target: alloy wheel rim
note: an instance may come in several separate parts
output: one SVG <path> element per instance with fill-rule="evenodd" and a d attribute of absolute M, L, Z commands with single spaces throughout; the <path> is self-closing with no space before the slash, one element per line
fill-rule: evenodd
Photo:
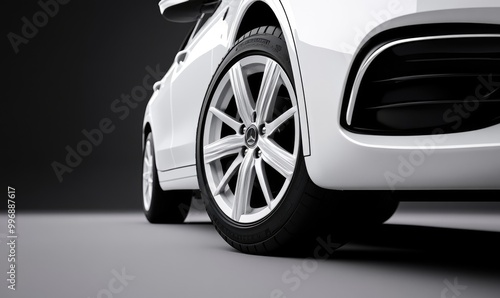
<path fill-rule="evenodd" d="M 152 195 L 153 181 L 153 157 L 151 145 L 151 142 L 148 140 L 145 145 L 144 159 L 143 164 L 143 186 L 142 184 L 143 192 L 143 202 L 145 210 L 149 211 L 151 204 Z"/>
<path fill-rule="evenodd" d="M 205 173 L 209 189 L 218 207 L 232 220 L 241 223 L 250 223 L 258 221 L 269 215 L 278 205 L 286 194 L 294 173 L 299 149 L 299 122 L 296 97 L 292 83 L 280 65 L 269 57 L 258 55 L 246 56 L 233 64 L 220 81 L 213 95 L 205 122 L 203 138 L 203 153 Z"/>

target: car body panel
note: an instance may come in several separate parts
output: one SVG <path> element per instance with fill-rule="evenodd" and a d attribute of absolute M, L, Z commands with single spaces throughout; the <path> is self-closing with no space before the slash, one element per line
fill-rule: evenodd
<path fill-rule="evenodd" d="M 312 180 L 319 186 L 331 189 L 353 190 L 370 189 L 384 190 L 423 189 L 500 189 L 500 125 L 477 131 L 445 135 L 441 138 L 433 136 L 374 136 L 351 133 L 342 128 L 339 121 L 345 82 L 354 56 L 362 44 L 373 35 L 392 28 L 419 24 L 449 22 L 466 22 L 499 24 L 500 3 L 493 1 L 479 2 L 473 1 L 460 1 L 458 10 L 450 1 L 439 2 L 419 1 L 353 1 L 341 8 L 328 1 L 322 2 L 329 8 L 321 9 L 312 17 L 304 3 L 298 0 L 285 1 L 295 15 L 289 16 L 293 28 L 297 28 L 295 41 L 300 63 L 308 114 L 315 117 L 308 117 L 311 155 L 306 157 L 306 165 Z M 311 30 L 315 26 L 305 26 L 318 19 L 325 27 L 335 28 L 341 25 L 349 30 L 332 34 L 319 34 Z M 341 10 L 345 15 L 362 17 L 344 18 L 340 21 L 327 13 Z M 384 22 L 380 22 L 381 16 L 395 18 Z M 413 160 L 423 154 L 423 161 Z M 478 8 L 482 4 L 488 8 Z"/>
<path fill-rule="evenodd" d="M 347 79 L 353 60 L 361 46 L 372 36 L 389 29 L 410 25 L 451 22 L 500 24 L 500 1 L 487 1 L 375 0 L 338 1 L 265 0 L 277 17 L 284 34 L 290 56 L 298 102 L 302 136 L 302 144 L 308 173 L 315 184 L 328 189 L 357 190 L 450 189 L 500 189 L 500 125 L 474 131 L 436 136 L 379 136 L 356 134 L 345 130 L 340 124 L 341 107 Z M 240 21 L 254 0 L 223 1 L 214 15 L 187 46 L 190 51 L 181 70 L 174 64 L 162 81 L 166 85 L 155 93 L 147 107 L 144 123 L 151 125 L 157 152 L 157 162 L 162 189 L 196 189 L 195 148 L 197 121 L 208 85 L 220 62 L 235 41 Z M 226 19 L 221 18 L 228 8 Z"/>

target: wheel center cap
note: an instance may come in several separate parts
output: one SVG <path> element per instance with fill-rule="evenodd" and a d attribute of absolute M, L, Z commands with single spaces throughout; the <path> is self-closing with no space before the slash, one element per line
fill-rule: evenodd
<path fill-rule="evenodd" d="M 256 126 L 254 125 L 252 125 L 248 127 L 245 133 L 245 142 L 248 147 L 252 148 L 256 145 L 258 138 L 258 131 Z"/>

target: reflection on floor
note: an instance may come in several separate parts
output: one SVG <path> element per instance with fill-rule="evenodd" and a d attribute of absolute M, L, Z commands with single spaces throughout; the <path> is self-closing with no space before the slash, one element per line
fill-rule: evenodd
<path fill-rule="evenodd" d="M 267 257 L 247 255 L 237 252 L 226 244 L 203 215 L 191 215 L 190 223 L 177 225 L 149 225 L 141 213 L 18 213 L 17 263 L 18 285 L 16 292 L 7 289 L 5 281 L 0 287 L 0 297 L 135 297 L 272 297 L 279 294 L 283 297 L 382 297 L 386 298 L 459 297 L 451 289 L 455 285 L 460 289 L 460 298 L 500 298 L 500 259 L 498 255 L 500 248 L 500 213 L 496 206 L 442 205 L 404 203 L 386 225 L 372 229 L 336 251 L 326 260 L 283 257 Z M 7 268 L 8 246 L 0 238 L 0 268 Z M 0 225 L 0 235 L 6 235 L 6 225 Z M 0 222 L 6 223 L 6 215 L 1 214 Z"/>

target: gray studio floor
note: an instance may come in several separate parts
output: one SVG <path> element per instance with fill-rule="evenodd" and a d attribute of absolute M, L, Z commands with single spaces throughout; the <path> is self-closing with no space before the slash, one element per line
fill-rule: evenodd
<path fill-rule="evenodd" d="M 404 203 L 391 220 L 381 228 L 349 243 L 324 260 L 305 259 L 298 257 L 263 257 L 242 254 L 229 247 L 219 236 L 203 215 L 189 216 L 190 223 L 179 225 L 149 225 L 141 213 L 18 213 L 17 268 L 17 288 L 15 292 L 7 289 L 6 274 L 2 278 L 0 297 L 49 297 L 53 298 L 94 297 L 232 297 L 369 297 L 400 298 L 425 297 L 500 298 L 500 271 L 498 258 L 500 230 L 500 217 L 498 203 L 483 203 L 473 207 L 465 203 L 424 205 L 417 203 Z M 7 267 L 6 217 L 4 212 L 0 217 L 0 263 L 3 273 Z"/>

